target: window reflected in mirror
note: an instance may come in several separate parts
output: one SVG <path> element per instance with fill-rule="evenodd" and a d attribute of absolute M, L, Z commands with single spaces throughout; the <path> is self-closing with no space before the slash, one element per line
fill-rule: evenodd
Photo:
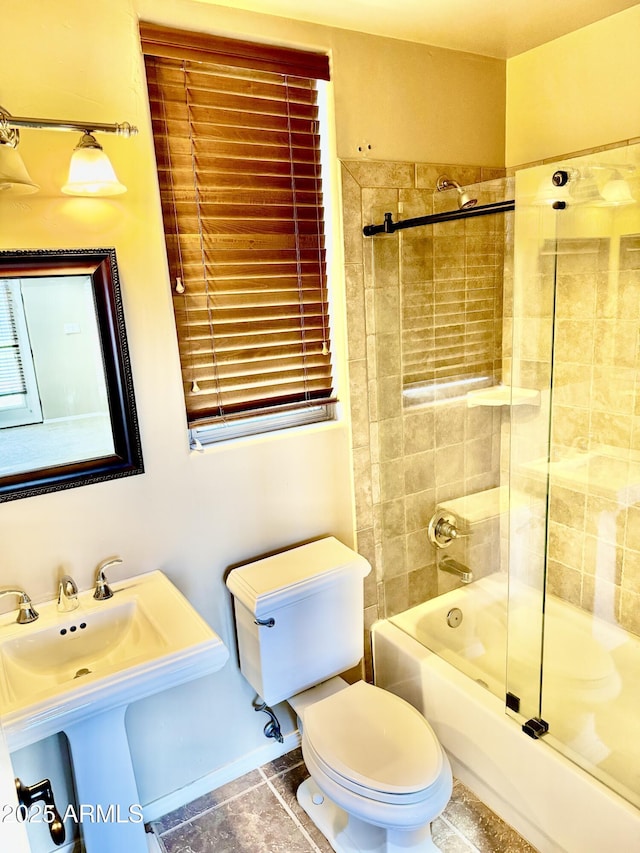
<path fill-rule="evenodd" d="M 142 458 L 115 253 L 114 249 L 86 250 L 0 252 L 0 501 L 142 472 Z"/>

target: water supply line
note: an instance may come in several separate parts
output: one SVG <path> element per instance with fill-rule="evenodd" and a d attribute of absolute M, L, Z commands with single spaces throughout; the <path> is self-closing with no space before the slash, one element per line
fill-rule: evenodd
<path fill-rule="evenodd" d="M 254 705 L 254 710 L 257 712 L 264 712 L 269 716 L 269 720 L 264 727 L 264 733 L 265 737 L 274 739 L 280 743 L 284 743 L 284 738 L 281 732 L 281 728 L 278 720 L 273 710 L 264 702 L 258 705 Z"/>

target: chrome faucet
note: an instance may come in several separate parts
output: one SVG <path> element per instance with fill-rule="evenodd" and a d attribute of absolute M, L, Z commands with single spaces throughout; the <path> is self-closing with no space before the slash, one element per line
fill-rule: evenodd
<path fill-rule="evenodd" d="M 57 609 L 60 612 L 68 612 L 77 609 L 79 605 L 78 594 L 78 588 L 76 583 L 70 575 L 66 574 L 62 576 L 59 582 Z"/>
<path fill-rule="evenodd" d="M 469 568 L 453 558 L 449 556 L 445 556 L 438 562 L 438 568 L 443 571 L 458 577 L 461 582 L 465 584 L 473 582 L 473 573 Z"/>
<path fill-rule="evenodd" d="M 123 563 L 122 559 L 118 556 L 105 559 L 99 564 L 96 570 L 96 583 L 93 597 L 97 600 L 105 600 L 109 599 L 113 596 L 113 592 L 107 581 L 105 572 L 108 568 Z"/>
<path fill-rule="evenodd" d="M 30 597 L 23 590 L 11 588 L 0 589 L 0 597 L 6 595 L 17 595 L 19 598 L 19 607 L 16 622 L 20 624 L 28 624 L 38 619 L 39 615 L 33 606 Z"/>

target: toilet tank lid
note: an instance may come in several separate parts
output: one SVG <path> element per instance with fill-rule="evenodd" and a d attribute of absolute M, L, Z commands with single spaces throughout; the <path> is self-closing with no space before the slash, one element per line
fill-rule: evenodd
<path fill-rule="evenodd" d="M 258 618 L 263 618 L 276 609 L 313 594 L 334 581 L 337 574 L 352 573 L 363 578 L 369 573 L 371 567 L 367 560 L 335 538 L 331 536 L 234 568 L 227 577 L 226 584 L 233 595 Z"/>

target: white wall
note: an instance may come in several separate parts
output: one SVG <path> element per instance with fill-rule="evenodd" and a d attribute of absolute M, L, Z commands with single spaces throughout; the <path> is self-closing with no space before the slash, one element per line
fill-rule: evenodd
<path fill-rule="evenodd" d="M 130 140 L 106 136 L 100 137 L 129 193 L 116 199 L 94 200 L 63 197 L 59 191 L 76 138 L 73 134 L 23 130 L 20 150 L 42 192 L 32 196 L 0 198 L 0 248 L 115 246 L 118 258 L 146 469 L 145 475 L 2 504 L 0 508 L 0 585 L 21 584 L 37 602 L 55 595 L 57 574 L 70 571 L 82 589 L 92 585 L 95 564 L 115 552 L 123 557 L 122 576 L 159 568 L 167 573 L 231 649 L 231 660 L 219 674 L 133 706 L 127 716 L 142 802 L 146 804 L 241 759 L 265 744 L 262 719 L 252 711 L 253 693 L 242 679 L 235 661 L 233 619 L 223 579 L 227 566 L 305 539 L 331 532 L 351 545 L 354 532 L 349 428 L 346 422 L 229 444 L 197 455 L 189 452 L 148 111 L 137 29 L 138 17 L 171 25 L 330 50 L 334 69 L 335 122 L 340 154 L 351 156 L 360 139 L 369 137 L 379 158 L 502 164 L 504 113 L 504 63 L 255 15 L 182 0 L 71 0 L 4 0 L 2 14 L 3 49 L 0 55 L 0 103 L 14 115 L 127 122 L 139 125 L 140 135 Z M 333 336 L 339 395 L 346 400 L 343 280 L 339 275 L 333 281 Z M 453 115 L 470 110 L 481 130 L 462 135 Z M 21 767 L 48 773 L 43 756 L 20 756 Z M 329 197 L 338 204 L 337 170 L 329 178 Z M 335 266 L 342 268 L 339 233 L 335 242 Z M 407 81 L 394 75 L 405 68 Z"/>
<path fill-rule="evenodd" d="M 507 125 L 506 166 L 516 166 L 640 137 L 640 98 L 637 93 L 640 76 L 640 4 L 631 8 L 515 57 L 507 61 Z"/>

